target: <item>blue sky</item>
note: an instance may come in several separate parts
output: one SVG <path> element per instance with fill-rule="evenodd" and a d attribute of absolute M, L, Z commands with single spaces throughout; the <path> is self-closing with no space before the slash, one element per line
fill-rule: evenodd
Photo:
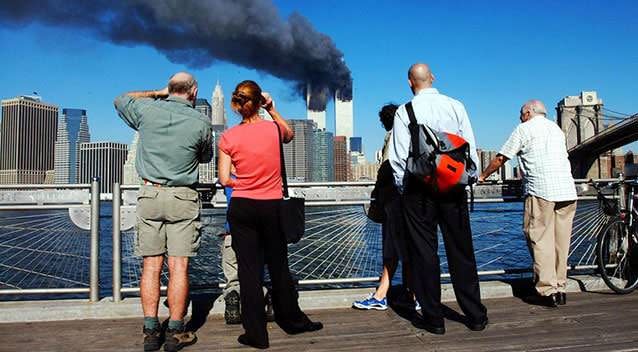
<path fill-rule="evenodd" d="M 638 28 L 635 24 L 638 17 L 638 1 L 629 1 L 331 1 L 274 1 L 284 19 L 295 10 L 303 15 L 321 32 L 330 36 L 342 52 L 354 78 L 354 97 L 355 135 L 362 136 L 368 159 L 381 146 L 384 132 L 378 122 L 377 111 L 386 102 L 404 103 L 411 95 L 405 78 L 409 65 L 418 61 L 429 62 L 436 76 L 435 86 L 443 93 L 462 100 L 469 113 L 480 148 L 498 149 L 518 122 L 518 111 L 521 104 L 532 97 L 543 100 L 554 116 L 553 108 L 565 95 L 576 95 L 583 90 L 596 90 L 607 108 L 626 113 L 638 113 L 638 101 L 634 93 L 638 74 Z M 288 83 L 263 73 L 224 62 L 216 62 L 211 67 L 195 70 L 169 61 L 154 49 L 143 46 L 119 46 L 94 39 L 89 33 L 79 30 L 32 25 L 17 27 L 0 23 L 0 42 L 4 43 L 0 62 L 0 99 L 36 91 L 47 101 L 63 107 L 85 108 L 88 112 L 92 141 L 109 140 L 129 143 L 133 133 L 118 118 L 112 107 L 112 98 L 125 91 L 161 88 L 173 72 L 186 69 L 194 73 L 200 82 L 200 96 L 209 99 L 216 81 L 220 81 L 227 97 L 238 81 L 253 78 L 274 95 L 280 110 L 286 118 L 305 118 L 305 101 L 294 94 Z M 328 105 L 328 128 L 333 129 L 334 107 Z M 234 124 L 240 120 L 229 111 L 229 123 Z"/>

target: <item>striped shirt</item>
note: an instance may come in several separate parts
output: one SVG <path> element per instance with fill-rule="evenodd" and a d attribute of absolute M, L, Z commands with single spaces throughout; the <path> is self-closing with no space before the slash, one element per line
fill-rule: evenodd
<path fill-rule="evenodd" d="M 565 136 L 557 124 L 540 115 L 536 115 L 525 122 L 518 125 L 501 149 L 499 153 L 511 160 L 516 156 L 522 169 L 526 194 L 535 196 L 545 200 L 554 202 L 576 200 L 577 196 L 566 147 Z"/>

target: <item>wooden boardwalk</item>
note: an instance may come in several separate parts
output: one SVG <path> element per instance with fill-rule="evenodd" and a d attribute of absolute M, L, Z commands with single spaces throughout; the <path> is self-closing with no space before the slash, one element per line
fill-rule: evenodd
<path fill-rule="evenodd" d="M 555 309 L 550 309 L 529 305 L 516 298 L 486 300 L 490 324 L 484 332 L 472 332 L 457 321 L 446 319 L 446 335 L 435 336 L 417 329 L 394 311 L 359 311 L 350 309 L 319 310 L 308 312 L 312 319 L 322 321 L 325 327 L 322 331 L 289 337 L 274 324 L 269 324 L 271 350 L 280 351 L 531 351 L 638 351 L 638 293 L 627 295 L 617 295 L 609 293 L 580 293 L 568 295 L 568 305 Z M 118 320 L 94 320 L 7 324 L 0 324 L 0 351 L 142 351 L 141 338 L 141 319 L 122 319 Z M 198 331 L 199 342 L 183 351 L 217 351 L 250 350 L 239 345 L 236 340 L 242 329 L 238 326 L 227 326 L 219 316 L 209 317 Z M 450 311 L 458 311 L 456 304 L 449 304 Z"/>

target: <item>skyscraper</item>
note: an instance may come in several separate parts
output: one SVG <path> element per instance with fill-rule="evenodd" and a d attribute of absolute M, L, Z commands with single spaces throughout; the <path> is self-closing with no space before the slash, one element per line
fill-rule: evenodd
<path fill-rule="evenodd" d="M 339 93 L 338 90 L 335 95 L 335 135 L 340 136 L 345 136 L 348 144 L 349 138 L 353 136 L 353 100 L 347 101 L 342 100 L 338 99 Z"/>
<path fill-rule="evenodd" d="M 137 147 L 139 138 L 139 134 L 136 130 L 132 142 L 129 146 L 125 163 L 123 169 L 123 179 L 122 184 L 127 185 L 137 185 L 141 184 L 141 178 L 137 172 L 135 164 L 136 159 Z"/>
<path fill-rule="evenodd" d="M 55 183 L 60 184 L 69 184 L 78 183 L 79 147 L 80 144 L 90 142 L 90 134 L 87 119 L 86 110 L 80 109 L 70 109 L 66 108 L 62 110 L 62 114 L 58 122 L 57 135 L 55 146 Z"/>
<path fill-rule="evenodd" d="M 221 85 L 218 80 L 213 92 L 211 100 L 212 108 L 212 124 L 215 125 L 224 126 L 223 129 L 225 129 L 227 125 L 225 110 L 224 101 L 224 97 Z"/>
<path fill-rule="evenodd" d="M 44 183 L 47 171 L 54 169 L 55 143 L 58 119 L 58 106 L 42 102 L 38 97 L 19 96 L 15 98 L 1 101 L 2 111 L 2 117 L 0 131 L 2 138 L 0 146 L 0 184 L 39 184 Z"/>
<path fill-rule="evenodd" d="M 349 154 L 347 150 L 347 140 L 345 136 L 334 136 L 334 152 L 333 156 L 334 164 L 334 169 L 335 181 L 341 181 L 343 182 L 348 181 L 349 177 L 350 167 L 350 159 Z"/>
<path fill-rule="evenodd" d="M 312 121 L 305 119 L 293 119 L 287 121 L 289 125 L 294 132 L 295 136 L 293 140 L 289 143 L 284 145 L 284 154 L 288 179 L 301 182 L 305 182 L 310 181 L 313 167 L 312 162 L 313 132 L 316 128 L 316 124 Z"/>
<path fill-rule="evenodd" d="M 197 98 L 199 99 L 196 99 L 195 109 L 197 110 L 204 115 L 208 117 L 209 120 L 212 119 L 212 110 L 211 106 L 206 99 L 202 98 Z"/>
<path fill-rule="evenodd" d="M 312 165 L 313 165 L 310 182 L 330 182 L 334 181 L 334 145 L 333 134 L 323 129 L 316 129 L 313 134 L 314 135 L 312 153 Z"/>
<path fill-rule="evenodd" d="M 350 140 L 350 151 L 353 152 L 357 152 L 363 154 L 362 141 L 362 137 L 350 137 L 349 142 Z"/>
<path fill-rule="evenodd" d="M 80 162 L 79 173 L 79 183 L 90 183 L 93 177 L 100 177 L 100 187 L 101 193 L 111 193 L 113 183 L 117 182 L 122 183 L 123 179 L 123 169 L 127 156 L 127 151 L 128 147 L 126 144 L 111 142 L 94 142 L 90 143 L 81 143 L 79 157 Z"/>
<path fill-rule="evenodd" d="M 319 129 L 321 130 L 326 128 L 326 114 L 325 107 L 323 111 L 315 111 L 310 108 L 312 95 L 311 90 L 311 86 L 308 82 L 306 92 L 307 114 L 307 119 L 315 122 L 318 130 Z"/>
<path fill-rule="evenodd" d="M 214 183 L 214 162 L 212 161 L 208 163 L 200 163 L 198 167 L 199 169 L 199 183 Z M 206 99 L 200 98 L 196 100 L 195 110 L 196 109 L 207 117 L 213 123 L 213 111 L 211 106 Z M 213 95 L 213 99 L 219 98 L 214 95 L 217 94 L 221 95 L 221 108 L 223 114 L 223 93 L 221 93 L 221 88 L 218 82 Z M 219 106 L 215 107 L 218 108 Z"/>

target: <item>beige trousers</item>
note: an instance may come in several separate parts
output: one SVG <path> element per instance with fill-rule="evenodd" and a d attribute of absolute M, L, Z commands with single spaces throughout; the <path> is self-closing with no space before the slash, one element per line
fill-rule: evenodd
<path fill-rule="evenodd" d="M 576 201 L 553 202 L 534 196 L 527 196 L 525 200 L 525 207 L 523 225 L 523 230 L 525 234 L 533 261 L 533 265 L 535 288 L 539 294 L 545 296 L 558 292 L 565 292 L 567 275 L 567 262 L 572 230 L 572 225 L 576 209 Z"/>

